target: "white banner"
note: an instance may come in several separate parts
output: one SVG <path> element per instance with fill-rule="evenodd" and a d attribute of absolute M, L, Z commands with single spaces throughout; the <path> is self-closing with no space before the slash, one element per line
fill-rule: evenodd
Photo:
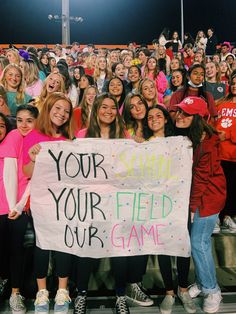
<path fill-rule="evenodd" d="M 78 139 L 72 142 L 55 142 L 41 143 L 42 148 L 36 162 L 31 187 L 31 208 L 36 232 L 37 246 L 46 249 L 67 252 L 75 255 L 89 257 L 101 257 L 152 254 L 165 254 L 175 256 L 190 256 L 190 243 L 187 227 L 189 199 L 192 171 L 192 151 L 191 144 L 187 138 L 179 136 L 177 137 L 159 138 L 153 141 L 140 144 L 127 140 Z"/>

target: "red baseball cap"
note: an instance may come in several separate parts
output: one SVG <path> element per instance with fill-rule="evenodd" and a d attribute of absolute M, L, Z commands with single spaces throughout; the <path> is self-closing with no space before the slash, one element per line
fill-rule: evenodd
<path fill-rule="evenodd" d="M 181 103 L 176 105 L 177 107 L 181 109 L 188 114 L 191 115 L 197 114 L 201 116 L 202 117 L 208 116 L 209 114 L 208 107 L 206 101 L 202 98 L 201 97 L 189 96 L 190 97 L 186 97 L 183 101 L 182 99 Z"/>

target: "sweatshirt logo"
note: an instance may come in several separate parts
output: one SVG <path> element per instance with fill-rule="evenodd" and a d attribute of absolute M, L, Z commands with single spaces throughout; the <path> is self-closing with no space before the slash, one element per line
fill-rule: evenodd
<path fill-rule="evenodd" d="M 221 120 L 221 125 L 223 128 L 227 128 L 232 126 L 232 120 L 228 118 L 224 119 Z"/>

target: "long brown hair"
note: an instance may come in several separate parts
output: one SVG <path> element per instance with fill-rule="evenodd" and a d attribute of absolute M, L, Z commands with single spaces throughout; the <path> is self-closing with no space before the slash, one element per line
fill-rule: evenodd
<path fill-rule="evenodd" d="M 95 98 L 90 117 L 90 121 L 89 126 L 87 130 L 86 137 L 96 138 L 100 138 L 101 137 L 101 133 L 100 122 L 98 116 L 98 111 L 102 105 L 104 100 L 105 99 L 107 98 L 112 99 L 116 107 L 117 113 L 116 119 L 110 124 L 109 138 L 125 138 L 124 128 L 124 124 L 122 119 L 119 113 L 119 109 L 117 101 L 115 97 L 108 93 L 103 93 Z"/>

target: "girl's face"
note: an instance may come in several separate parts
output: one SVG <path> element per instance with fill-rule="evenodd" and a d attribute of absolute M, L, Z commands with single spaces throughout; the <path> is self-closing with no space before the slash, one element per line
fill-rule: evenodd
<path fill-rule="evenodd" d="M 105 98 L 102 103 L 102 104 L 98 110 L 97 114 L 100 125 L 107 126 L 111 124 L 116 118 L 117 114 L 117 109 L 115 104 L 113 100 L 109 98 Z"/>
<path fill-rule="evenodd" d="M 22 136 L 26 136 L 30 131 L 34 129 L 36 120 L 28 110 L 22 110 L 18 112 L 16 118 L 17 129 L 18 129 Z"/>
<path fill-rule="evenodd" d="M 118 97 L 116 96 L 121 96 L 121 95 L 123 91 L 123 86 L 119 79 L 114 78 L 114 79 L 111 80 L 109 86 L 109 91 L 113 96 Z"/>
<path fill-rule="evenodd" d="M 148 127 L 152 130 L 154 134 L 163 134 L 164 137 L 164 133 L 165 125 L 167 121 L 163 113 L 160 109 L 156 108 L 152 108 L 154 109 L 149 110 L 147 119 L 148 121 Z"/>
<path fill-rule="evenodd" d="M 41 59 L 41 63 L 45 65 L 49 65 L 47 64 L 49 63 L 47 55 L 43 55 Z"/>
<path fill-rule="evenodd" d="M 225 74 L 226 73 L 228 69 L 227 64 L 225 61 L 222 61 L 220 64 L 220 66 L 221 74 Z"/>
<path fill-rule="evenodd" d="M 50 61 L 50 65 L 51 67 L 55 67 L 56 65 L 56 59 L 52 58 Z"/>
<path fill-rule="evenodd" d="M 105 71 L 103 70 L 105 70 L 107 65 L 106 60 L 105 58 L 99 58 L 98 64 L 99 70 Z"/>
<path fill-rule="evenodd" d="M 140 53 L 139 51 L 138 58 L 141 62 L 142 64 L 145 63 L 147 58 L 145 54 L 141 51 Z"/>
<path fill-rule="evenodd" d="M 149 101 L 154 99 L 156 96 L 156 90 L 155 83 L 150 81 L 145 81 L 142 85 L 142 95 L 143 95 L 145 99 L 149 100 Z"/>
<path fill-rule="evenodd" d="M 21 84 L 22 76 L 19 70 L 15 68 L 11 68 L 6 72 L 5 77 L 7 86 L 7 90 L 10 91 L 16 92 L 20 84 Z"/>
<path fill-rule="evenodd" d="M 119 77 L 121 80 L 124 80 L 125 73 L 125 69 L 124 65 L 120 63 L 120 64 L 117 65 L 115 69 L 115 76 Z"/>
<path fill-rule="evenodd" d="M 176 87 L 178 87 L 182 85 L 183 81 L 183 77 L 181 72 L 180 71 L 176 71 L 174 72 L 173 72 L 171 80 L 173 85 Z"/>
<path fill-rule="evenodd" d="M 179 128 L 189 128 L 191 125 L 193 120 L 193 116 L 188 114 L 181 110 L 178 110 L 176 116 L 176 127 Z"/>
<path fill-rule="evenodd" d="M 178 38 L 178 33 L 176 32 L 173 33 L 173 38 L 176 39 Z"/>
<path fill-rule="evenodd" d="M 231 93 L 235 96 L 236 96 L 236 76 L 232 81 L 232 82 L 230 86 Z"/>
<path fill-rule="evenodd" d="M 140 79 L 140 75 L 138 69 L 135 67 L 131 67 L 128 74 L 128 79 L 133 83 L 138 82 Z"/>
<path fill-rule="evenodd" d="M 150 58 L 147 62 L 147 67 L 149 71 L 154 71 L 156 69 L 157 63 L 155 59 L 154 58 Z"/>
<path fill-rule="evenodd" d="M 92 88 L 89 88 L 85 97 L 86 99 L 86 103 L 91 107 L 93 104 L 94 100 L 96 96 L 96 92 L 95 88 L 91 87 Z"/>
<path fill-rule="evenodd" d="M 13 52 L 12 51 L 8 51 L 6 55 L 7 59 L 8 59 L 10 64 L 17 64 L 18 62 L 18 61 Z"/>
<path fill-rule="evenodd" d="M 206 77 L 209 78 L 215 78 L 217 74 L 217 70 L 215 64 L 212 62 L 210 62 L 206 64 Z"/>
<path fill-rule="evenodd" d="M 131 65 L 132 58 L 129 54 L 128 56 L 126 56 L 123 63 L 125 68 L 129 68 Z"/>
<path fill-rule="evenodd" d="M 63 99 L 59 100 L 57 100 L 52 107 L 50 111 L 49 115 L 53 128 L 56 130 L 66 123 L 69 119 L 71 108 L 70 103 L 67 101 Z"/>
<path fill-rule="evenodd" d="M 3 119 L 2 118 L 1 116 L 0 118 L 0 142 L 5 138 L 6 134 L 6 125 Z"/>
<path fill-rule="evenodd" d="M 115 63 L 119 62 L 119 57 L 117 53 L 115 52 L 111 52 L 110 57 L 110 59 L 111 63 Z"/>
<path fill-rule="evenodd" d="M 219 55 L 214 55 L 212 59 L 213 62 L 219 63 L 220 62 L 220 58 Z"/>
<path fill-rule="evenodd" d="M 202 84 L 204 80 L 204 71 L 201 67 L 193 69 L 190 75 L 190 78 L 193 84 L 198 85 Z"/>
<path fill-rule="evenodd" d="M 182 53 L 181 52 L 177 52 L 176 57 L 177 58 L 180 60 L 182 60 Z"/>
<path fill-rule="evenodd" d="M 84 89 L 89 86 L 89 82 L 87 78 L 88 77 L 82 76 L 79 82 L 79 87 L 82 89 Z"/>
<path fill-rule="evenodd" d="M 233 65 L 232 64 L 234 60 L 234 59 L 230 54 L 226 59 L 226 60 L 229 65 Z"/>
<path fill-rule="evenodd" d="M 144 104 L 140 98 L 141 97 L 135 96 L 131 98 L 130 103 L 130 112 L 132 117 L 136 120 L 141 120 L 145 117 L 146 113 L 146 108 Z"/>
<path fill-rule="evenodd" d="M 73 74 L 75 79 L 78 80 L 80 80 L 80 71 L 77 67 L 76 70 L 75 68 Z"/>
<path fill-rule="evenodd" d="M 199 39 L 200 38 L 205 36 L 204 35 L 203 31 L 199 31 L 198 34 Z"/>
<path fill-rule="evenodd" d="M 54 73 L 55 74 L 51 74 L 48 78 L 46 83 L 46 87 L 47 93 L 50 93 L 48 94 L 59 91 L 61 87 L 61 82 L 60 78 L 58 74 Z"/>
<path fill-rule="evenodd" d="M 172 71 L 178 69 L 179 69 L 180 65 L 179 59 L 177 59 L 175 58 L 171 60 L 170 67 Z"/>
<path fill-rule="evenodd" d="M 231 66 L 232 71 L 236 70 L 236 58 L 233 62 L 232 67 Z"/>

